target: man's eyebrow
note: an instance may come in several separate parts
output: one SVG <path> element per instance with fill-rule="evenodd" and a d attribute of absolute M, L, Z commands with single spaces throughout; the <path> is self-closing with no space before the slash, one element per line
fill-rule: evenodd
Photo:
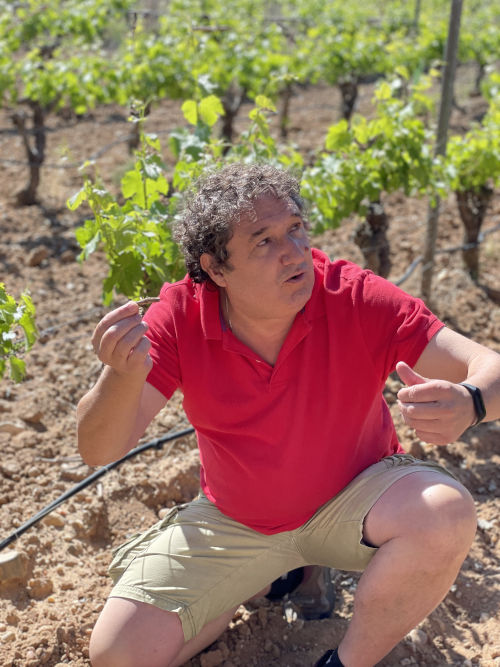
<path fill-rule="evenodd" d="M 269 226 L 265 225 L 254 231 L 249 234 L 249 240 L 251 240 L 265 233 L 269 230 Z M 290 217 L 293 218 L 299 218 L 303 223 L 303 220 L 302 215 L 298 212 L 294 212 L 296 211 L 292 212 Z"/>
<path fill-rule="evenodd" d="M 269 228 L 268 226 L 264 226 L 255 231 L 254 231 L 249 235 L 249 239 L 251 240 L 256 237 L 266 232 Z"/>

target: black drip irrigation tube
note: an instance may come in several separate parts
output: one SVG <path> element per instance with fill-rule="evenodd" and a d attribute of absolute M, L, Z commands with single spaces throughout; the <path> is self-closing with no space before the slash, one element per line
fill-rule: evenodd
<path fill-rule="evenodd" d="M 99 478 L 129 459 L 134 457 L 145 450 L 155 448 L 159 449 L 166 443 L 188 435 L 194 432 L 194 428 L 191 427 L 184 430 L 162 436 L 138 446 L 131 450 L 123 457 L 111 463 L 104 466 L 61 495 L 23 524 L 10 535 L 0 543 L 0 551 L 9 545 L 21 535 L 64 502 L 71 497 L 91 484 Z"/>

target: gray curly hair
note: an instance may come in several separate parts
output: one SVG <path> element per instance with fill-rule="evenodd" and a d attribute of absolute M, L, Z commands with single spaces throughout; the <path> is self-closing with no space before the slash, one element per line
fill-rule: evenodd
<path fill-rule="evenodd" d="M 201 177 L 184 203 L 183 209 L 174 229 L 174 237 L 181 247 L 189 275 L 194 282 L 201 283 L 211 280 L 209 276 L 201 267 L 200 260 L 201 254 L 208 253 L 213 257 L 219 267 L 231 268 L 227 246 L 233 234 L 234 225 L 245 215 L 255 215 L 254 203 L 262 197 L 270 195 L 284 201 L 292 200 L 297 206 L 306 226 L 305 207 L 300 191 L 298 179 L 290 172 L 267 164 L 258 164 L 232 163 Z"/>

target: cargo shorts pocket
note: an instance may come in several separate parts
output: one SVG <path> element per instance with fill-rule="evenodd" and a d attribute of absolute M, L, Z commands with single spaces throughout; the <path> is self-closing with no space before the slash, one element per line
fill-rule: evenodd
<path fill-rule="evenodd" d="M 133 534 L 122 544 L 112 550 L 112 559 L 108 569 L 108 573 L 115 584 L 137 556 L 144 552 L 155 538 L 162 533 L 168 525 L 174 522 L 180 510 L 188 505 L 183 504 L 172 507 L 162 519 L 145 531 Z"/>

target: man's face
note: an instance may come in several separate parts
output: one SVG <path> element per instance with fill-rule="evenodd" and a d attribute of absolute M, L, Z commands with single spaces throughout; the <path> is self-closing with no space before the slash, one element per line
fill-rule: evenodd
<path fill-rule="evenodd" d="M 284 201 L 267 195 L 255 202 L 255 216 L 242 218 L 235 226 L 233 236 L 227 245 L 229 256 L 229 267 L 222 267 L 212 278 L 221 287 L 225 288 L 233 311 L 252 318 L 263 319 L 293 319 L 310 298 L 314 283 L 314 276 L 311 252 L 308 237 L 299 209 L 292 200 Z"/>

